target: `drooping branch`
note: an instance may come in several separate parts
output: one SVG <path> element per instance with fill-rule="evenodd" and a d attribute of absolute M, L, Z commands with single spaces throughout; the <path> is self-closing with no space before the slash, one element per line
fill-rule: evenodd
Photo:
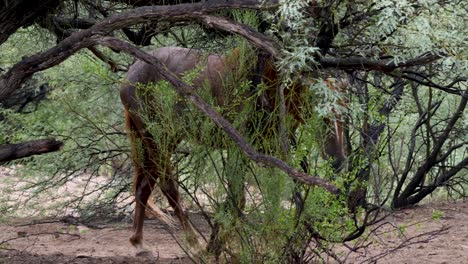
<path fill-rule="evenodd" d="M 228 32 L 237 34 L 247 39 L 250 43 L 258 48 L 262 49 L 269 53 L 273 57 L 277 57 L 279 54 L 279 45 L 271 39 L 247 26 L 243 24 L 232 21 L 223 17 L 209 15 L 205 15 L 200 17 L 200 19 L 205 25 L 226 31 Z"/>
<path fill-rule="evenodd" d="M 63 143 L 54 139 L 50 138 L 48 139 L 42 139 L 13 144 L 0 145 L 0 164 L 10 161 L 31 156 L 57 151 L 63 146 Z"/>
<path fill-rule="evenodd" d="M 360 70 L 367 70 L 380 71 L 390 76 L 404 79 L 418 83 L 425 86 L 435 88 L 444 92 L 461 96 L 463 96 L 463 91 L 452 87 L 459 82 L 466 81 L 468 77 L 459 77 L 449 84 L 444 86 L 433 82 L 429 79 L 410 73 L 406 70 L 400 71 L 396 69 L 414 66 L 419 66 L 431 63 L 444 57 L 444 54 L 425 54 L 416 58 L 403 61 L 396 62 L 392 59 L 375 59 L 363 57 L 349 57 L 345 58 L 329 57 L 322 57 L 319 61 L 320 65 L 325 68 L 335 68 L 347 70 L 353 69 Z"/>
<path fill-rule="evenodd" d="M 137 45 L 143 46 L 147 46 L 151 45 L 151 37 L 156 34 L 158 31 L 157 27 L 152 27 L 147 24 L 143 24 L 138 32 L 128 27 L 122 27 L 122 31 L 129 40 L 133 43 Z M 96 11 L 100 13 L 103 17 L 108 18 L 110 14 L 109 10 L 98 4 L 90 1 L 88 1 L 87 4 L 91 9 Z M 132 5 L 132 6 L 136 7 L 140 6 L 151 5 L 152 4 L 147 4 L 139 5 L 142 1 L 137 1 L 138 5 Z M 119 2 L 121 1 L 116 1 Z M 126 3 L 129 4 L 131 3 Z"/>
<path fill-rule="evenodd" d="M 124 71 L 116 62 L 109 57 L 104 54 L 95 47 L 88 47 L 89 50 L 99 59 L 105 63 L 107 63 L 109 66 L 112 72 Z"/>
<path fill-rule="evenodd" d="M 97 37 L 93 39 L 98 43 L 105 46 L 128 53 L 137 58 L 153 66 L 162 77 L 172 84 L 177 93 L 192 102 L 196 107 L 213 121 L 217 125 L 222 128 L 241 150 L 246 156 L 255 162 L 260 166 L 276 167 L 298 181 L 310 185 L 319 186 L 334 194 L 339 194 L 340 190 L 334 185 L 328 181 L 319 177 L 314 177 L 296 170 L 282 160 L 275 157 L 260 153 L 251 146 L 248 142 L 232 124 L 216 111 L 198 95 L 193 92 L 193 88 L 188 85 L 181 80 L 173 73 L 169 71 L 165 65 L 152 56 L 129 44 L 118 39 L 110 37 Z"/>
<path fill-rule="evenodd" d="M 94 23 L 90 21 L 78 19 L 72 19 L 68 21 L 64 19 L 59 19 L 54 17 L 48 20 L 50 21 L 40 21 L 38 24 L 42 27 L 50 31 L 57 37 L 57 41 L 61 41 L 68 37 L 73 33 L 72 29 L 82 27 L 84 30 L 94 25 Z M 95 47 L 93 46 L 87 48 L 97 57 L 97 58 L 110 66 L 111 71 L 116 72 L 122 70 L 115 61 L 111 58 L 105 55 Z"/>
<path fill-rule="evenodd" d="M 158 21 L 178 22 L 183 21 L 197 21 L 206 22 L 202 17 L 214 12 L 235 8 L 250 9 L 266 9 L 275 7 L 279 0 L 270 0 L 266 1 L 254 0 L 239 0 L 237 1 L 213 1 L 194 4 L 189 4 L 170 6 L 151 6 L 138 8 L 117 14 L 96 24 L 88 29 L 74 33 L 54 47 L 44 52 L 26 58 L 16 64 L 5 73 L 0 80 L 0 100 L 4 99 L 20 86 L 26 79 L 36 72 L 44 70 L 54 66 L 60 63 L 79 50 L 94 45 L 89 39 L 95 35 L 109 35 L 112 31 L 137 24 Z M 252 43 L 268 52 L 276 49 L 270 45 L 274 41 L 265 41 Z M 255 31 L 248 31 L 244 28 L 241 29 L 233 27 L 238 31 L 234 33 L 260 36 L 266 37 Z M 231 27 L 227 27 L 223 30 L 231 30 Z M 217 26 L 218 22 L 210 25 Z"/>
<path fill-rule="evenodd" d="M 157 24 L 153 23 L 152 23 L 148 25 L 143 25 L 139 31 L 137 32 L 128 28 L 123 28 L 122 30 L 123 32 L 130 41 L 137 45 L 143 46 L 147 46 L 151 45 L 151 39 L 152 37 L 160 32 L 157 27 Z"/>

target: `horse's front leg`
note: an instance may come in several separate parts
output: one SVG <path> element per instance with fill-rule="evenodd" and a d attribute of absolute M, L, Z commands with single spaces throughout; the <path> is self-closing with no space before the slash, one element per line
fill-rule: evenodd
<path fill-rule="evenodd" d="M 180 198 L 180 194 L 178 188 L 177 182 L 170 168 L 167 168 L 167 172 L 165 176 L 160 182 L 161 182 L 160 186 L 163 193 L 166 197 L 170 205 L 174 210 L 175 215 L 177 216 L 185 233 L 187 241 L 194 256 L 199 255 L 204 249 L 203 243 L 200 239 L 190 221 L 182 206 Z"/>

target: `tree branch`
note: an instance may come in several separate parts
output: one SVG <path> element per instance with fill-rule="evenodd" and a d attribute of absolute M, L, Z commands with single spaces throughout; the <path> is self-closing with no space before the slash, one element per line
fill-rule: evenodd
<path fill-rule="evenodd" d="M 110 68 L 112 72 L 125 71 L 125 70 L 120 67 L 119 66 L 112 58 L 108 57 L 96 48 L 97 47 L 92 46 L 87 48 L 99 59 L 105 63 L 109 64 Z"/>
<path fill-rule="evenodd" d="M 319 62 L 322 67 L 328 68 L 330 67 L 344 69 L 376 70 L 377 71 L 390 72 L 398 68 L 405 67 L 415 66 L 427 64 L 437 60 L 443 57 L 443 55 L 435 54 L 425 54 L 420 57 L 403 61 L 396 63 L 394 59 L 384 60 L 378 60 L 370 58 L 353 56 L 353 57 L 344 58 L 328 57 L 324 57 L 320 58 Z"/>
<path fill-rule="evenodd" d="M 430 79 L 421 77 L 413 73 L 414 74 L 406 74 L 402 73 L 404 74 L 399 75 L 400 77 L 414 82 L 425 86 L 434 88 L 448 93 L 457 95 L 462 96 L 463 92 L 463 91 L 452 87 L 454 85 L 459 82 L 465 81 L 468 79 L 465 77 L 461 77 L 457 78 L 448 85 L 445 86 L 435 83 L 431 80 Z M 396 76 L 396 75 L 390 72 L 391 73 L 386 73 L 391 76 Z"/>
<path fill-rule="evenodd" d="M 50 138 L 48 139 L 42 139 L 13 144 L 0 145 L 0 164 L 10 161 L 31 156 L 34 155 L 38 155 L 51 152 L 58 151 L 63 146 L 63 142 Z"/>
<path fill-rule="evenodd" d="M 269 53 L 271 56 L 276 57 L 278 56 L 280 48 L 278 44 L 271 39 L 247 26 L 243 24 L 221 17 L 209 15 L 205 15 L 200 18 L 201 22 L 208 26 L 223 30 L 228 32 L 237 34 L 245 38 L 253 45 Z"/>
<path fill-rule="evenodd" d="M 231 26 L 221 23 L 226 20 L 210 20 L 205 17 L 210 13 L 234 8 L 245 9 L 253 9 L 257 10 L 273 8 L 277 6 L 278 0 L 269 0 L 265 1 L 255 0 L 238 0 L 236 1 L 212 1 L 194 4 L 187 4 L 171 6 L 148 6 L 138 8 L 117 14 L 96 24 L 88 29 L 74 33 L 54 47 L 44 52 L 26 58 L 16 64 L 5 73 L 0 80 L 0 100 L 4 99 L 20 86 L 26 79 L 36 72 L 44 70 L 54 66 L 60 63 L 79 50 L 93 45 L 93 42 L 89 40 L 92 36 L 99 35 L 109 35 L 112 31 L 137 24 L 150 22 L 163 21 L 174 22 L 200 20 L 207 23 L 212 22 L 211 26 L 217 26 L 222 24 L 225 26 L 224 30 L 237 30 L 233 33 L 244 34 L 256 34 L 260 37 L 260 33 L 253 31 L 247 31 L 245 27 L 240 28 L 235 26 L 235 23 Z M 273 42 L 264 41 L 260 43 L 258 42 L 253 43 L 268 52 L 275 49 L 268 45 Z"/>
<path fill-rule="evenodd" d="M 91 27 L 95 24 L 95 21 L 87 19 L 79 18 L 72 18 L 56 17 L 52 17 L 52 22 L 58 26 L 64 29 L 87 29 Z"/>
<path fill-rule="evenodd" d="M 448 138 L 449 133 L 452 131 L 457 121 L 461 118 L 466 107 L 468 102 L 468 91 L 465 91 L 457 108 L 457 109 L 448 122 L 445 128 L 442 133 L 438 138 L 439 139 L 435 144 L 430 154 L 426 159 L 424 163 L 417 169 L 413 176 L 411 180 L 405 188 L 403 192 L 399 196 L 394 198 L 392 205 L 393 208 L 397 208 L 406 206 L 417 202 L 425 196 L 417 195 L 417 199 L 411 196 L 422 181 L 427 172 L 434 166 L 438 163 L 438 156 L 444 144 Z M 467 158 L 461 163 L 466 164 Z M 447 175 L 451 175 L 450 173 Z M 399 194 L 395 192 L 397 195 Z"/>

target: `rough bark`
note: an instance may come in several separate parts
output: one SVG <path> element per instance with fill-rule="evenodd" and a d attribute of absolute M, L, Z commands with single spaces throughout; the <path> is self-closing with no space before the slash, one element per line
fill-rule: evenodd
<path fill-rule="evenodd" d="M 52 10 L 58 7 L 61 1 L 57 0 L 2 0 L 0 3 L 0 45 L 6 41 L 9 37 L 9 36 L 15 32 L 21 27 L 27 26 L 33 23 L 37 19 L 44 16 Z"/>
<path fill-rule="evenodd" d="M 48 139 L 42 139 L 13 144 L 0 145 L 0 164 L 10 161 L 27 157 L 34 155 L 38 155 L 51 152 L 58 151 L 63 146 L 63 142 L 50 138 Z"/>

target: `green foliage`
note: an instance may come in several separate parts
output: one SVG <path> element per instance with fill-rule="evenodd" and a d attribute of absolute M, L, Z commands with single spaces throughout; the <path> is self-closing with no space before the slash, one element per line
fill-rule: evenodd
<path fill-rule="evenodd" d="M 439 210 L 433 210 L 431 217 L 432 220 L 440 220 L 443 216 L 444 218 L 444 212 Z"/>
<path fill-rule="evenodd" d="M 405 224 L 399 224 L 398 227 L 398 236 L 402 237 L 406 235 L 405 234 L 407 230 L 408 226 Z"/>
<path fill-rule="evenodd" d="M 5 69 L 11 66 L 19 61 L 26 56 L 30 56 L 39 52 L 47 49 L 55 45 L 55 39 L 43 29 L 36 27 L 30 27 L 26 29 L 20 29 L 14 34 L 9 37 L 8 41 L 1 45 L 0 54 L 0 65 Z"/>
<path fill-rule="evenodd" d="M 85 206 L 88 197 L 101 197 L 104 203 L 117 198 L 116 190 L 127 190 L 131 178 L 127 170 L 124 175 L 116 175 L 113 166 L 113 162 L 127 159 L 126 137 L 123 131 L 123 114 L 118 91 L 120 77 L 109 71 L 107 67 L 84 51 L 75 55 L 60 65 L 60 68 L 52 68 L 41 73 L 38 82 L 47 83 L 52 88 L 46 100 L 41 103 L 36 111 L 30 114 L 17 114 L 5 109 L 1 112 L 5 116 L 4 125 L 0 131 L 0 142 L 17 142 L 46 137 L 53 137 L 66 143 L 61 151 L 18 161 L 23 164 L 16 171 L 27 184 L 11 187 L 3 198 L 7 199 L 21 188 L 28 193 L 29 205 L 37 209 L 36 214 L 41 212 L 42 199 L 49 196 L 50 201 L 57 199 L 58 203 L 50 203 L 47 214 L 75 207 Z M 9 50 L 8 57 L 33 47 L 34 32 L 31 32 L 31 39 Z M 71 184 L 82 191 L 69 194 L 68 198 L 60 198 L 63 194 L 58 190 Z M 22 39 L 24 32 L 15 35 L 6 43 L 7 46 Z M 10 206 L 5 214 L 14 213 L 15 207 Z M 110 175 L 106 180 L 97 176 Z M 16 211 L 20 215 L 25 211 Z M 99 181 L 101 186 L 94 184 Z"/>

